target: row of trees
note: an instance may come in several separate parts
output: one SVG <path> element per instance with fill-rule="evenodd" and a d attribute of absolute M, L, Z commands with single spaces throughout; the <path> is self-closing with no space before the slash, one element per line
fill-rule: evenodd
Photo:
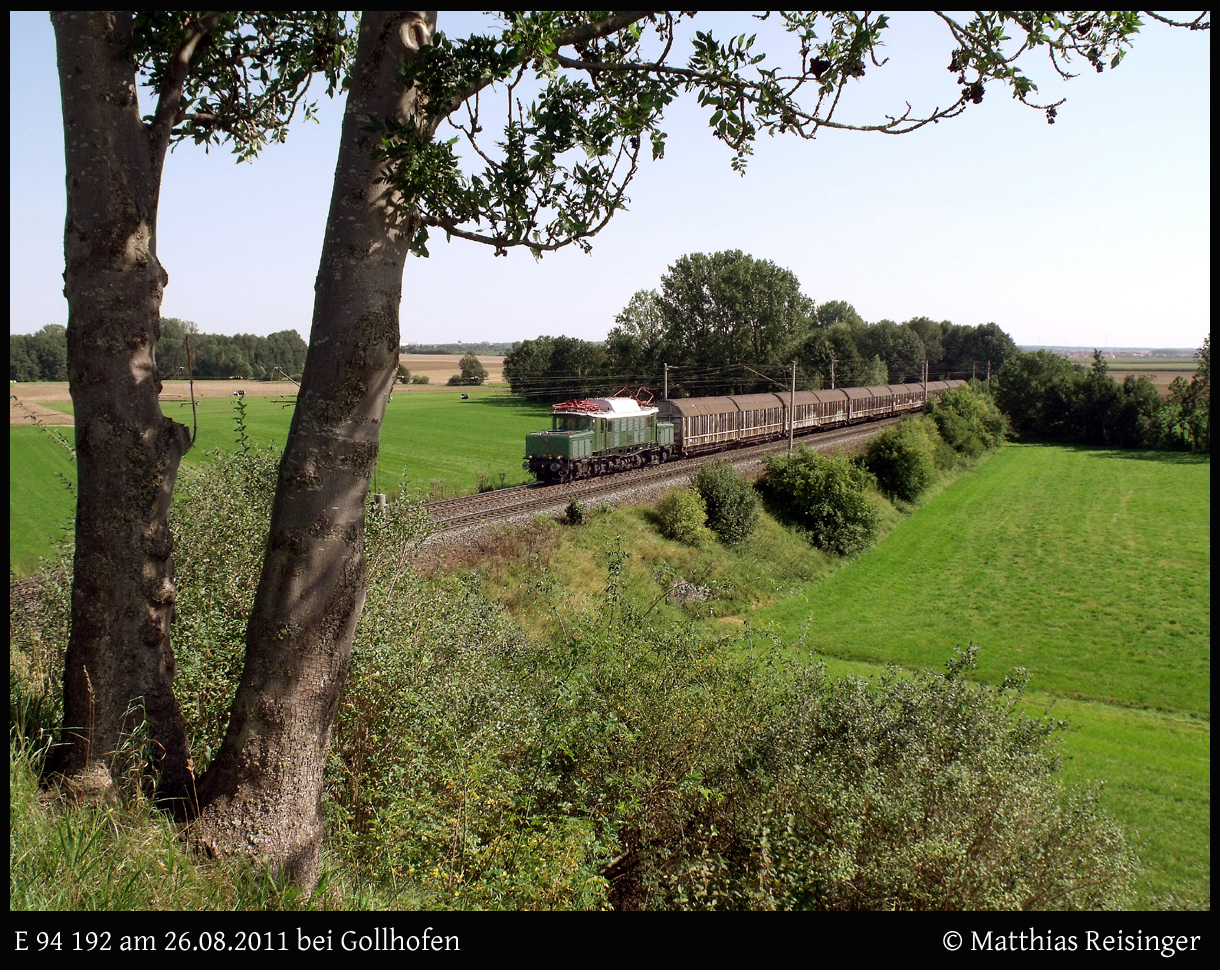
<path fill-rule="evenodd" d="M 10 334 L 10 380 L 23 382 L 34 381 L 64 381 L 68 380 L 66 328 L 62 325 L 52 324 L 43 327 L 32 335 Z"/>
<path fill-rule="evenodd" d="M 401 354 L 430 354 L 445 355 L 456 354 L 501 355 L 505 354 L 513 347 L 513 342 L 496 342 L 482 341 L 480 342 L 467 342 L 426 344 L 410 343 L 401 345 L 399 349 Z"/>
<path fill-rule="evenodd" d="M 251 334 L 217 335 L 200 333 L 194 323 L 173 318 L 161 318 L 155 359 L 162 379 L 185 377 L 192 373 L 195 379 L 226 379 L 232 377 L 272 380 L 286 374 L 298 380 L 303 369 L 308 346 L 296 330 L 283 330 L 265 337 Z M 68 381 L 67 334 L 64 325 L 48 325 L 32 335 L 10 335 L 10 381 Z M 188 361 L 187 336 L 191 341 Z"/>
<path fill-rule="evenodd" d="M 920 117 L 912 109 L 870 125 L 834 119 L 840 91 L 872 70 L 889 21 L 868 12 L 786 13 L 777 17 L 799 54 L 789 73 L 773 70 L 745 35 L 725 43 L 700 30 L 688 50 L 672 42 L 694 13 L 507 12 L 499 35 L 451 39 L 438 32 L 435 12 L 364 11 L 357 21 L 332 12 L 104 12 L 54 11 L 66 162 L 65 293 L 68 303 L 68 373 L 74 405 L 78 479 L 71 628 L 65 661 L 63 729 L 48 769 L 101 796 L 126 780 L 122 740 L 144 731 L 155 757 L 161 803 L 192 824 L 190 837 L 216 854 L 248 854 L 309 888 L 318 877 L 323 779 L 358 622 L 366 600 L 365 503 L 398 358 L 406 254 L 426 255 L 430 229 L 505 251 L 519 245 L 538 255 L 573 244 L 583 247 L 623 207 L 643 149 L 664 157 L 663 111 L 678 97 L 693 94 L 740 170 L 760 132 L 813 138 L 824 127 L 902 134 L 973 110 L 987 85 L 1010 90 L 1025 104 L 1053 118 L 1054 105 L 1040 104 L 1019 59 L 1048 50 L 1058 71 L 1079 59 L 1100 70 L 1116 65 L 1142 24 L 1136 13 L 975 12 L 964 22 L 939 13 L 961 96 Z M 174 539 L 167 517 L 179 467 L 192 442 L 188 430 L 158 408 L 160 304 L 169 278 L 156 250 L 160 186 L 169 146 L 182 141 L 231 145 L 243 161 L 284 138 L 314 76 L 348 95 L 317 279 L 308 355 L 272 502 L 260 578 L 246 624 L 244 664 L 221 744 L 205 773 L 197 778 L 183 711 L 173 689 Z M 458 130 L 453 141 L 434 138 L 442 122 Z M 472 146 L 460 157 L 452 145 L 462 137 Z"/>
<path fill-rule="evenodd" d="M 1194 355 L 1199 365 L 1189 382 L 1180 377 L 1171 384 L 1167 398 L 1163 401 L 1149 377 L 1127 375 L 1121 385 L 1110 376 L 1104 358 L 1095 350 L 1092 367 L 1088 371 L 1049 351 L 1020 354 L 1009 360 L 1000 372 L 996 390 L 996 400 L 1017 433 L 1029 438 L 1128 447 L 1160 447 L 1210 452 L 1210 336 Z"/>
<path fill-rule="evenodd" d="M 505 375 L 515 393 L 545 399 L 611 392 L 621 385 L 647 385 L 659 391 L 667 381 L 671 397 L 761 392 L 790 384 L 789 362 L 796 361 L 798 390 L 920 381 L 925 360 L 932 377 L 969 377 L 998 368 L 1018 350 L 1012 339 L 993 322 L 969 328 L 920 316 L 900 324 L 885 319 L 869 325 L 849 303 L 836 300 L 817 304 L 803 293 L 797 276 L 769 261 L 756 259 L 739 251 L 681 256 L 662 278 L 660 290 L 639 290 L 620 313 L 604 344 L 567 337 L 542 337 L 517 344 L 505 359 Z"/>
<path fill-rule="evenodd" d="M 183 377 L 192 371 L 195 379 L 222 379 L 233 377 L 274 380 L 286 374 L 298 380 L 304 367 L 308 346 L 296 330 L 278 331 L 265 337 L 249 334 L 230 336 L 199 333 L 195 324 L 173 318 L 162 318 L 162 334 L 157 346 L 157 361 L 162 378 Z M 188 363 L 187 342 L 190 337 L 190 359 Z"/>

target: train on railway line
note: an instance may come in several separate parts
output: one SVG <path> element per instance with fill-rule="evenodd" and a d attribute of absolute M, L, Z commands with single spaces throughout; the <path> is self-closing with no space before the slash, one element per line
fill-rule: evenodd
<path fill-rule="evenodd" d="M 956 380 L 911 384 L 840 388 L 824 390 L 662 400 L 654 403 L 651 394 L 641 387 L 634 395 L 619 393 L 611 397 L 563 401 L 553 406 L 552 428 L 527 435 L 524 467 L 545 482 L 568 482 L 661 463 L 674 458 L 711 453 L 786 438 L 790 432 L 796 436 L 921 411 L 926 401 L 964 383 Z"/>

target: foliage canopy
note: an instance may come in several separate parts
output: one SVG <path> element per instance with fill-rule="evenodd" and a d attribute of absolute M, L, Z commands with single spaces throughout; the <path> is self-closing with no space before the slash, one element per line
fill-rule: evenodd
<path fill-rule="evenodd" d="M 1023 56 L 1042 47 L 1061 76 L 1080 58 L 1099 71 L 1118 65 L 1142 22 L 1135 13 L 977 12 L 968 22 L 937 13 L 946 28 L 950 59 L 961 93 L 951 105 L 921 114 L 910 107 L 869 124 L 846 123 L 836 116 L 846 85 L 885 65 L 877 55 L 890 22 L 885 14 L 817 11 L 773 13 L 792 47 L 787 65 L 757 44 L 757 34 L 743 33 L 725 40 L 697 27 L 688 49 L 678 42 L 685 22 L 697 16 L 689 12 L 595 13 L 580 11 L 510 11 L 500 32 L 455 39 L 438 32 L 431 45 L 405 64 L 400 79 L 407 89 L 414 87 L 428 119 L 422 125 L 373 118 L 402 205 L 420 218 L 412 248 L 425 256 L 429 228 L 491 245 L 500 253 L 521 245 L 538 254 L 574 243 L 582 247 L 627 203 L 626 188 L 638 170 L 645 144 L 655 160 L 663 156 L 667 137 L 661 125 L 664 110 L 682 94 L 693 94 L 706 112 L 712 135 L 732 149 L 732 168 L 743 171 L 758 135 L 791 134 L 812 140 L 824 127 L 900 135 L 955 116 L 982 102 L 987 85 L 1000 85 L 1053 122 L 1058 103 L 1039 103 L 1036 83 L 1023 71 Z M 454 146 L 464 140 L 476 170 L 467 170 Z M 443 120 L 457 133 L 451 141 L 431 138 Z M 491 120 L 503 104 L 502 122 Z"/>

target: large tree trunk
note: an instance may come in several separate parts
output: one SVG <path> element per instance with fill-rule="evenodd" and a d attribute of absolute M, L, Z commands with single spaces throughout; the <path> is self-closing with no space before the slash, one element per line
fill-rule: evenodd
<path fill-rule="evenodd" d="M 241 852 L 273 866 L 307 888 L 316 882 L 322 832 L 321 799 L 332 726 L 348 673 L 351 643 L 365 599 L 364 515 L 369 482 L 378 452 L 383 417 L 397 368 L 402 277 L 412 226 L 398 211 L 373 154 L 378 137 L 362 130 L 368 116 L 415 118 L 414 96 L 395 79 L 400 61 L 430 41 L 436 14 L 367 12 L 363 15 L 318 278 L 309 351 L 279 480 L 262 575 L 248 627 L 245 666 L 222 749 L 198 786 L 202 810 L 194 830 L 196 841 L 217 853 Z"/>
<path fill-rule="evenodd" d="M 65 670 L 63 737 L 50 758 L 49 771 L 73 776 L 88 788 L 103 790 L 132 766 L 130 758 L 153 757 L 161 774 L 164 793 L 178 799 L 190 798 L 192 771 L 183 720 L 171 688 L 175 665 L 168 632 L 175 599 L 168 508 L 179 463 L 190 444 L 187 429 L 162 415 L 158 401 L 160 383 L 155 358 L 165 273 L 156 256 L 156 218 L 165 139 L 151 138 L 139 115 L 132 62 L 123 54 L 131 32 L 131 14 L 59 11 L 51 16 L 56 33 L 68 176 L 65 242 L 70 385 L 75 414 L 78 482 L 72 621 Z M 143 753 L 125 741 L 138 732 L 147 735 L 149 751 Z"/>

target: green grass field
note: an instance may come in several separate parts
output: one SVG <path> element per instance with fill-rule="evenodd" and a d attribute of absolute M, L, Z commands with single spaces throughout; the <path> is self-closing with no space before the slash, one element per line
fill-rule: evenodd
<path fill-rule="evenodd" d="M 480 473 L 492 484 L 518 484 L 532 479 L 522 468 L 525 434 L 550 425 L 550 407 L 513 398 L 503 389 L 471 388 L 449 391 L 411 391 L 399 387 L 388 404 L 378 464 L 378 486 L 381 491 L 397 493 L 404 468 L 407 492 L 425 497 L 475 492 Z M 234 401 L 225 398 L 198 401 L 199 441 L 188 460 L 207 461 L 215 448 L 227 453 L 237 446 Z M 245 397 L 247 433 L 254 442 L 282 447 L 288 436 L 293 408 L 268 398 Z M 190 403 L 174 402 L 163 407 L 168 415 L 190 426 Z M 469 400 L 461 400 L 460 393 L 468 393 Z"/>
<path fill-rule="evenodd" d="M 397 493 L 404 468 L 406 492 L 424 497 L 474 492 L 481 473 L 488 484 L 519 484 L 533 479 L 522 468 L 525 434 L 550 425 L 550 407 L 513 398 L 502 388 L 414 391 L 399 388 L 388 404 L 378 464 L 377 485 L 382 492 Z M 50 555 L 61 525 L 71 520 L 74 500 L 55 475 L 58 470 L 75 483 L 75 471 L 66 452 L 39 427 L 10 425 L 10 571 L 25 576 L 36 567 L 38 557 Z M 213 460 L 215 450 L 227 455 L 237 447 L 234 400 L 226 397 L 198 400 L 198 440 L 184 463 L 187 469 L 197 462 Z M 247 434 L 256 444 L 283 446 L 289 431 L 293 408 L 269 398 L 245 397 Z M 163 401 L 164 413 L 190 427 L 192 422 L 190 402 Z M 46 406 L 71 414 L 71 403 L 54 403 Z M 71 440 L 72 428 L 63 428 L 65 434 Z M 461 400 L 460 393 L 469 393 L 469 400 Z"/>
<path fill-rule="evenodd" d="M 976 474 L 964 477 L 892 533 L 876 551 L 845 566 L 836 575 L 765 615 L 785 630 L 809 625 L 808 643 L 818 650 L 838 656 L 924 668 L 940 663 L 947 645 L 972 642 L 982 647 L 981 673 L 995 681 L 1015 665 L 1030 669 L 1037 687 L 1058 695 L 1162 710 L 1210 713 L 1210 462 L 1179 454 L 1013 446 L 994 456 Z"/>
<path fill-rule="evenodd" d="M 71 526 L 75 509 L 75 495 L 64 483 L 65 479 L 75 487 L 76 474 L 74 464 L 68 452 L 39 426 L 10 426 L 10 570 L 25 576 L 34 569 L 40 556 L 50 556 L 64 528 Z M 56 429 L 71 441 L 71 427 Z"/>
<path fill-rule="evenodd" d="M 1140 889 L 1145 903 L 1172 898 L 1198 906 L 1210 902 L 1210 462 L 1207 456 L 1043 446 L 1010 446 L 964 476 L 905 521 L 876 548 L 790 600 L 753 614 L 753 623 L 791 642 L 802 638 L 807 654 L 830 658 L 832 671 L 842 661 L 920 668 L 940 668 L 956 647 L 972 642 L 980 647 L 980 676 L 995 682 L 1016 666 L 1029 669 L 1035 698 L 1030 707 L 1070 722 L 1063 741 L 1069 782 L 1105 781 L 1107 809 L 1131 827 L 1148 871 Z"/>

